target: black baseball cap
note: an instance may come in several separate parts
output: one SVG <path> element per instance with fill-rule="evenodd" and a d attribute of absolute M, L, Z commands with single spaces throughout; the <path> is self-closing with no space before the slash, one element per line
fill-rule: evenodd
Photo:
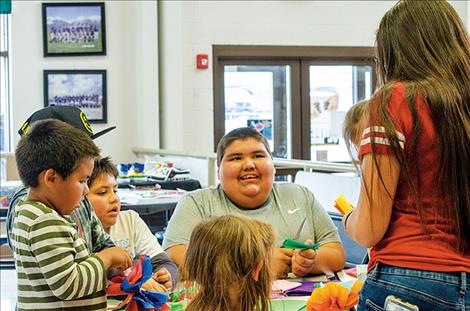
<path fill-rule="evenodd" d="M 21 127 L 18 132 L 21 136 L 28 132 L 30 125 L 35 122 L 40 120 L 51 119 L 55 119 L 60 120 L 73 126 L 78 129 L 83 131 L 89 135 L 91 139 L 95 139 L 112 130 L 116 128 L 116 126 L 112 126 L 97 133 L 94 133 L 84 112 L 78 108 L 71 106 L 50 106 L 39 110 L 33 113 L 24 123 Z"/>

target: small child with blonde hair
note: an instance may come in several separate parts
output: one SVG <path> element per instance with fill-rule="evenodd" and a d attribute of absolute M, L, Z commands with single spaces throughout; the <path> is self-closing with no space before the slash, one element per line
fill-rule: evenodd
<path fill-rule="evenodd" d="M 201 222 L 193 229 L 182 269 L 183 280 L 195 282 L 198 291 L 185 310 L 190 311 L 203 310 L 218 311 L 228 310 L 251 311 L 269 311 L 269 298 L 273 276 L 271 262 L 274 239 L 274 232 L 272 226 L 263 222 L 240 215 L 230 214 L 211 218 Z"/>
<path fill-rule="evenodd" d="M 365 121 L 366 116 L 369 103 L 369 100 L 363 100 L 358 102 L 354 105 L 347 111 L 343 125 L 343 136 L 348 146 L 348 148 L 352 142 L 357 148 L 360 144 L 360 140 L 364 129 Z"/>
<path fill-rule="evenodd" d="M 347 111 L 343 125 L 343 137 L 345 141 L 346 145 L 354 164 L 357 166 L 359 164 L 356 159 L 357 157 L 356 155 L 361 143 L 361 139 L 364 128 L 369 106 L 369 100 L 363 100 L 358 102 L 354 105 Z"/>

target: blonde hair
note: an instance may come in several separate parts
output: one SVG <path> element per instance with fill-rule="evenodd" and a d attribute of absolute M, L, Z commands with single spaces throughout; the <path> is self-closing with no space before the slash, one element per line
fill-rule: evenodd
<path fill-rule="evenodd" d="M 271 225 L 241 215 L 229 214 L 223 216 L 211 218 L 198 224 L 192 232 L 182 269 L 182 280 L 195 282 L 199 290 L 186 309 L 187 311 L 204 310 L 223 311 L 228 310 L 251 311 L 269 311 L 269 297 L 273 276 L 271 266 L 271 261 L 274 239 L 274 233 Z M 237 290 L 238 303 L 233 307 L 230 298 L 230 294 L 233 289 Z M 253 272 L 262 264 L 258 280 L 254 281 Z"/>
<path fill-rule="evenodd" d="M 367 116 L 369 100 L 363 100 L 358 102 L 354 105 L 347 111 L 343 125 L 343 137 L 349 150 L 351 146 L 352 143 L 357 148 L 359 147 L 360 143 L 361 136 L 364 129 L 364 123 Z"/>

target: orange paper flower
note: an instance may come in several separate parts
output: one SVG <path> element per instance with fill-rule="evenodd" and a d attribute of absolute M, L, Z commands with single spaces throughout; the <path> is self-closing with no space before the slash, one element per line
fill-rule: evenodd
<path fill-rule="evenodd" d="M 320 288 L 316 288 L 312 293 L 310 297 L 307 302 L 307 311 L 313 311 L 336 310 L 338 311 L 343 310 L 347 310 L 357 304 L 359 299 L 359 292 L 363 286 L 363 282 L 357 281 L 353 285 L 350 292 L 347 288 L 338 283 L 333 282 L 327 283 L 324 287 Z"/>

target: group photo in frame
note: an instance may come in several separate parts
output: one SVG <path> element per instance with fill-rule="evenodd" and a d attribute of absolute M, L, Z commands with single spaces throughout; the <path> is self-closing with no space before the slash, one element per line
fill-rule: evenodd
<path fill-rule="evenodd" d="M 81 109 L 88 118 L 89 123 L 107 123 L 107 109 L 106 70 L 44 70 L 44 106 L 73 106 Z"/>
<path fill-rule="evenodd" d="M 42 3 L 43 46 L 44 56 L 73 56 L 96 55 L 106 55 L 105 7 L 104 3 L 81 2 L 81 3 L 68 2 L 66 3 Z"/>

